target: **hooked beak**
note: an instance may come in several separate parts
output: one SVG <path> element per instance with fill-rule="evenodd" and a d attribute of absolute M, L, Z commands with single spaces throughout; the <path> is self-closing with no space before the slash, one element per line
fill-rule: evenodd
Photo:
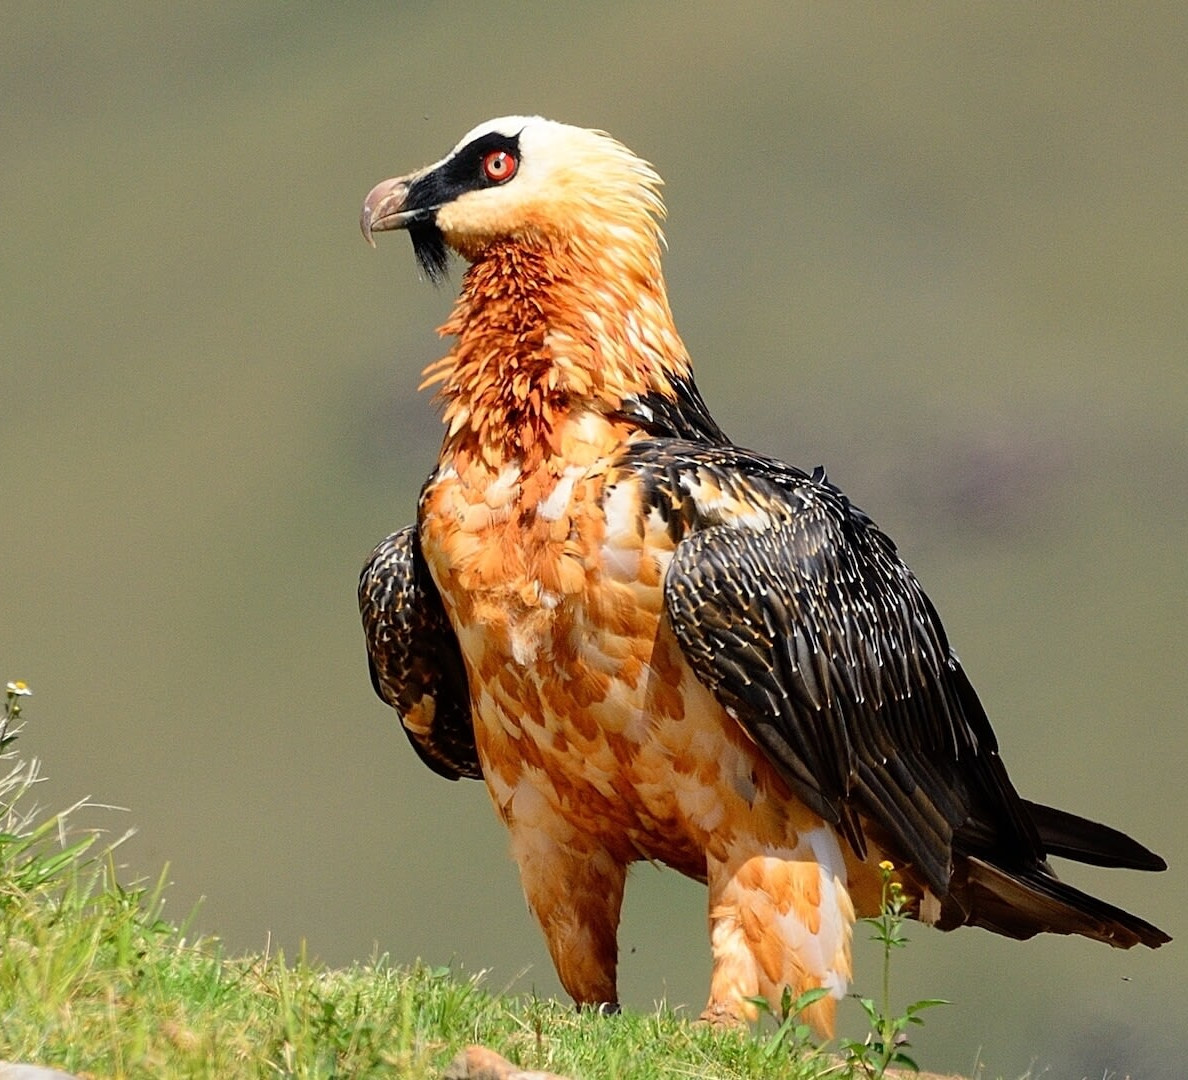
<path fill-rule="evenodd" d="M 400 177 L 382 181 L 371 190 L 364 201 L 360 219 L 360 226 L 364 238 L 372 247 L 376 246 L 372 234 L 376 232 L 406 229 L 415 224 L 431 219 L 436 208 L 420 208 L 406 209 L 406 203 L 412 177 Z"/>

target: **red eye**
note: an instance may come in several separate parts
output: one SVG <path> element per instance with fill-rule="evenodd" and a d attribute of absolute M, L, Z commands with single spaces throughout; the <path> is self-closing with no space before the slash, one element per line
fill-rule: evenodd
<path fill-rule="evenodd" d="M 505 182 L 514 176 L 518 166 L 517 159 L 511 154 L 503 150 L 496 150 L 488 153 L 482 160 L 482 168 L 484 176 L 490 181 L 497 184 Z"/>

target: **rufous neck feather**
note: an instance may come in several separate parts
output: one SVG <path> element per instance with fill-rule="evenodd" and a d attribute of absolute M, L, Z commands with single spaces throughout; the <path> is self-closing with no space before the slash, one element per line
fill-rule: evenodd
<path fill-rule="evenodd" d="M 487 246 L 467 270 L 457 305 L 439 333 L 457 338 L 448 355 L 425 368 L 422 387 L 439 384 L 446 428 L 446 450 L 482 458 L 494 468 L 512 459 L 527 467 L 558 451 L 555 436 L 564 417 L 583 410 L 614 413 L 630 395 L 674 394 L 672 379 L 688 377 L 690 360 L 673 324 L 660 267 L 658 228 L 653 227 L 641 236 L 589 243 L 575 236 L 565 244 L 502 239 Z"/>

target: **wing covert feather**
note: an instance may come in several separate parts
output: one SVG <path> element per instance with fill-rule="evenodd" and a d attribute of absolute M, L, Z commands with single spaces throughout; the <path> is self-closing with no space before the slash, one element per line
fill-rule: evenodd
<path fill-rule="evenodd" d="M 372 683 L 379 697 L 396 710 L 413 747 L 426 765 L 447 779 L 481 778 L 471 717 L 468 685 L 460 648 L 422 554 L 414 526 L 409 526 L 386 538 L 374 549 L 360 576 L 359 599 Z"/>
<path fill-rule="evenodd" d="M 986 841 L 1023 860 L 1044 858 L 1038 837 L 1004 771 L 990 725 L 951 648 L 934 608 L 888 539 L 819 472 L 811 476 L 744 451 L 685 451 L 684 478 L 676 483 L 694 503 L 683 508 L 690 529 L 678 545 L 665 579 L 665 602 L 677 638 L 692 669 L 759 745 L 804 802 L 841 829 L 861 856 L 871 827 L 896 858 L 914 863 L 940 896 L 947 892 L 954 849 Z M 713 503 L 698 495 L 713 490 Z"/>

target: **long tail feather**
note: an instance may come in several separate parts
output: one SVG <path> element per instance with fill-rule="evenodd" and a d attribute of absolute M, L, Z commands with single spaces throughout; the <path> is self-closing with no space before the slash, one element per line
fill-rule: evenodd
<path fill-rule="evenodd" d="M 1129 948 L 1140 943 L 1154 949 L 1170 941 L 1170 936 L 1150 923 L 1124 910 L 1104 902 L 1053 877 L 1040 868 L 1020 873 L 1007 871 L 971 856 L 965 864 L 966 879 L 959 890 L 960 900 L 954 892 L 949 897 L 960 905 L 960 912 L 950 909 L 942 917 L 942 923 L 977 925 L 1006 936 L 1024 940 L 1042 932 L 1080 935 L 1121 948 Z"/>
<path fill-rule="evenodd" d="M 1167 864 L 1162 858 L 1120 831 L 1068 812 L 1025 800 L 1025 805 L 1036 827 L 1047 854 L 1070 859 L 1087 864 L 1105 867 L 1157 871 L 1166 870 Z"/>

